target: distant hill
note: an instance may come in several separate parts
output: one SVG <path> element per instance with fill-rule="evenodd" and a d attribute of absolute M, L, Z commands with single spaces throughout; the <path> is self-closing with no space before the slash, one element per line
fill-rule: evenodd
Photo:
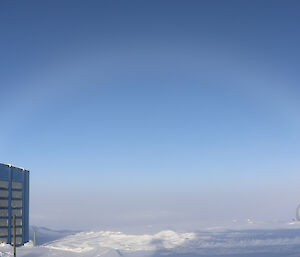
<path fill-rule="evenodd" d="M 35 230 L 36 234 L 37 245 L 41 245 L 52 241 L 60 239 L 66 236 L 74 234 L 79 232 L 81 231 L 63 230 L 55 230 L 44 227 L 31 226 L 30 229 L 30 240 L 33 240 L 33 230 L 34 232 Z"/>

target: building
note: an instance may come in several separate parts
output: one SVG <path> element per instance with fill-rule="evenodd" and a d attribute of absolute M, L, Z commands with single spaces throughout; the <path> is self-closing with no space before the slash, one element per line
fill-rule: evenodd
<path fill-rule="evenodd" d="M 300 221 L 300 204 L 299 204 L 296 211 L 296 220 L 299 221 Z"/>
<path fill-rule="evenodd" d="M 6 164 L 0 164 L 0 242 L 4 242 L 6 243 L 13 244 L 13 215 L 16 215 L 16 241 L 17 245 L 21 245 L 29 241 L 29 171 L 21 168 Z"/>

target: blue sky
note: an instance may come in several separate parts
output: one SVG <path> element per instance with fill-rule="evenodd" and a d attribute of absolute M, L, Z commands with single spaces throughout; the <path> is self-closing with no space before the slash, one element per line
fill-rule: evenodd
<path fill-rule="evenodd" d="M 1 162 L 23 166 L 31 170 L 31 219 L 33 224 L 61 227 L 85 227 L 136 224 L 148 225 L 156 222 L 169 226 L 188 220 L 214 222 L 222 211 L 225 220 L 253 217 L 259 219 L 291 219 L 300 200 L 299 177 L 300 130 L 299 46 L 299 3 L 295 1 L 41 1 L 11 2 L 0 3 L 0 26 L 1 30 L 0 53 L 1 103 L 0 154 Z M 88 223 L 82 218 L 86 210 L 93 210 L 94 215 Z M 71 212 L 74 220 L 70 222 L 66 218 Z M 77 199 L 82 199 L 82 206 L 78 206 Z"/>

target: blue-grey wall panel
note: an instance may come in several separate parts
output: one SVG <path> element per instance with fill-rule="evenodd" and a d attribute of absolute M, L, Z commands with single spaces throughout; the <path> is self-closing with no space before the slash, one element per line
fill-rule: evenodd
<path fill-rule="evenodd" d="M 9 179 L 10 167 L 8 165 L 0 164 L 0 179 L 3 180 L 1 179 L 7 180 Z"/>

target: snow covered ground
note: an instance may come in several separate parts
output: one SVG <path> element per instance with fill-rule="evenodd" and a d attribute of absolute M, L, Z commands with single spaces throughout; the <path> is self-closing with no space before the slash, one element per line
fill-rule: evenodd
<path fill-rule="evenodd" d="M 128 234 L 120 232 L 108 231 L 75 232 L 69 231 L 55 231 L 44 228 L 34 228 L 37 232 L 37 236 L 43 236 L 44 241 L 48 241 L 36 247 L 33 247 L 31 242 L 17 249 L 17 256 L 24 257 L 66 257 L 70 256 L 79 257 L 117 257 L 121 256 L 128 257 L 160 257 L 164 256 L 171 257 L 274 257 L 300 257 L 300 223 L 294 223 L 266 224 L 247 221 L 247 224 L 234 224 L 230 227 L 214 227 L 191 232 L 166 230 L 151 234 Z M 5 257 L 12 256 L 13 250 L 11 246 L 3 244 L 0 247 L 0 256 Z"/>

